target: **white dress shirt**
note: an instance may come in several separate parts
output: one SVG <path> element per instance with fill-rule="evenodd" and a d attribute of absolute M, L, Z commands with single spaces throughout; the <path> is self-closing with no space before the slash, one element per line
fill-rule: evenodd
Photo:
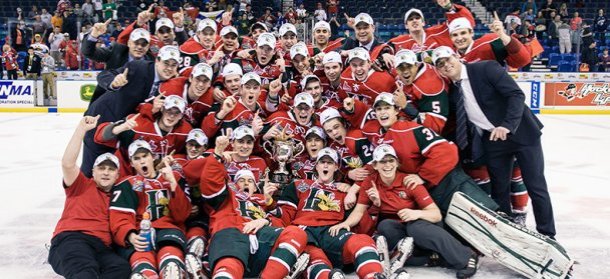
<path fill-rule="evenodd" d="M 466 67 L 463 63 L 461 66 L 462 67 L 460 79 L 461 79 L 461 86 L 463 94 L 464 101 L 464 105 L 469 121 L 476 125 L 478 129 L 489 131 L 493 130 L 495 127 L 486 117 L 477 102 L 472 89 L 469 79 Z"/>

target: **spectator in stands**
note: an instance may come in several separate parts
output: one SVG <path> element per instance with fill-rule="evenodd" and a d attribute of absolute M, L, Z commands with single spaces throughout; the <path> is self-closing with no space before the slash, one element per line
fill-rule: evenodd
<path fill-rule="evenodd" d="M 217 9 L 217 2 L 214 0 L 210 0 L 210 1 L 206 3 L 206 10 L 209 12 L 216 11 Z"/>
<path fill-rule="evenodd" d="M 60 12 L 56 10 L 51 20 L 53 28 L 57 27 L 60 28 L 60 32 L 63 25 L 63 20 L 64 20 Z"/>
<path fill-rule="evenodd" d="M 83 18 L 86 22 L 93 23 L 94 9 L 93 5 L 91 2 L 91 0 L 85 0 L 85 3 L 83 3 L 82 8 L 81 8 L 83 12 Z"/>
<path fill-rule="evenodd" d="M 339 36 L 339 27 L 341 26 L 337 19 L 336 15 L 335 17 L 331 17 L 329 23 L 331 27 L 331 36 L 330 40 L 336 40 Z"/>
<path fill-rule="evenodd" d="M 43 83 L 43 93 L 45 99 L 56 99 L 55 78 L 54 74 L 55 66 L 55 61 L 52 57 L 48 52 L 43 52 L 43 57 L 41 63 L 42 67 L 41 72 Z"/>
<path fill-rule="evenodd" d="M 305 30 L 306 26 L 303 22 L 302 20 L 297 18 L 298 19 L 292 19 L 290 23 L 294 24 L 296 28 L 297 32 L 297 39 L 300 41 L 306 41 L 305 34 Z"/>
<path fill-rule="evenodd" d="M 538 12 L 537 16 L 535 20 L 535 23 L 536 37 L 542 39 L 547 30 L 548 30 L 547 21 L 543 16 L 542 12 Z"/>
<path fill-rule="evenodd" d="M 530 9 L 521 15 L 521 17 L 522 21 L 527 20 L 531 20 L 529 21 L 533 22 L 535 18 L 535 13 L 534 15 L 533 9 Z"/>
<path fill-rule="evenodd" d="M 81 4 L 76 3 L 72 11 L 76 16 L 77 22 L 81 27 L 83 22 L 84 17 L 84 13 L 80 5 Z"/>
<path fill-rule="evenodd" d="M 26 19 L 25 18 L 22 10 L 19 6 L 16 10 L 16 17 L 18 21 L 22 21 Z"/>
<path fill-rule="evenodd" d="M 70 39 L 76 39 L 77 37 L 78 29 L 77 20 L 77 16 L 70 10 L 65 10 L 63 13 L 64 18 L 62 28 L 62 32 L 70 34 L 69 35 Z"/>
<path fill-rule="evenodd" d="M 610 57 L 608 48 L 605 48 L 599 58 L 599 60 L 600 66 L 599 71 L 610 72 Z"/>
<path fill-rule="evenodd" d="M 308 13 L 304 6 L 305 5 L 301 3 L 296 10 L 297 16 L 299 18 L 302 20 L 304 20 L 308 15 Z"/>
<path fill-rule="evenodd" d="M 28 13 L 28 19 L 32 19 L 31 20 L 35 19 L 36 16 L 40 15 L 40 11 L 39 13 L 38 9 L 36 5 L 33 5 L 31 9 Z"/>
<path fill-rule="evenodd" d="M 97 22 L 103 21 L 103 0 L 92 0 L 92 2 L 94 10 L 94 21 Z"/>
<path fill-rule="evenodd" d="M 559 43 L 559 36 L 558 29 L 561 24 L 561 16 L 559 15 L 554 15 L 554 20 L 549 23 L 548 25 L 547 34 L 550 41 L 550 45 L 558 45 Z"/>
<path fill-rule="evenodd" d="M 595 24 L 596 38 L 599 42 L 601 47 L 602 46 L 606 46 L 606 33 L 609 23 L 610 25 L 610 21 L 604 14 L 604 10 L 599 8 L 598 15 L 595 19 Z"/>
<path fill-rule="evenodd" d="M 41 19 L 40 15 L 36 15 L 34 18 L 35 20 L 31 25 L 33 33 L 39 35 L 43 35 L 46 30 L 47 29 L 44 22 Z"/>
<path fill-rule="evenodd" d="M 251 25 L 255 23 L 255 19 L 254 14 L 252 11 L 252 6 L 249 4 L 247 4 L 244 12 L 241 12 L 247 16 L 247 20 L 249 21 Z"/>
<path fill-rule="evenodd" d="M 528 0 L 522 4 L 520 11 L 522 13 L 524 13 L 529 10 L 532 9 L 534 14 L 537 14 L 538 11 L 537 6 L 534 0 Z"/>
<path fill-rule="evenodd" d="M 25 58 L 24 67 L 24 76 L 28 79 L 36 80 L 38 77 L 40 73 L 41 69 L 41 57 L 40 57 L 34 53 L 34 49 L 30 46 L 28 49 L 28 54 Z"/>
<path fill-rule="evenodd" d="M 57 4 L 57 10 L 61 13 L 62 13 L 66 10 L 70 10 L 72 8 L 71 5 L 70 0 L 59 0 Z"/>
<path fill-rule="evenodd" d="M 113 25 L 114 25 L 115 28 L 110 37 L 117 39 L 119 35 L 123 30 L 123 26 L 121 25 L 119 21 L 115 21 Z"/>
<path fill-rule="evenodd" d="M 316 22 L 321 20 L 326 21 L 327 21 L 327 15 L 325 10 L 323 7 L 321 2 L 318 2 L 317 4 L 317 8 L 314 12 L 314 17 L 316 21 Z"/>
<path fill-rule="evenodd" d="M 61 44 L 64 40 L 64 34 L 60 32 L 62 30 L 58 27 L 55 27 L 53 31 L 49 36 L 48 40 L 50 45 L 50 53 L 53 58 L 57 64 L 57 66 L 61 65 L 61 59 L 60 46 Z"/>
<path fill-rule="evenodd" d="M 25 24 L 24 22 L 20 22 L 15 25 L 15 26 L 16 27 L 11 30 L 11 37 L 12 47 L 18 52 L 22 51 L 26 51 L 27 46 L 26 45 L 27 39 L 27 35 L 25 31 Z"/>
<path fill-rule="evenodd" d="M 520 14 L 520 9 L 516 7 L 515 7 L 512 12 L 511 12 L 506 16 L 504 21 L 505 25 L 509 26 L 509 34 L 511 34 L 515 33 L 515 31 L 513 27 L 515 25 L 519 26 L 522 24 Z"/>
<path fill-rule="evenodd" d="M 583 46 L 582 57 L 581 62 L 588 65 L 589 67 L 589 71 L 592 72 L 598 72 L 599 56 L 598 58 L 596 43 L 597 42 L 593 41 L 589 44 L 583 44 L 584 48 Z"/>
<path fill-rule="evenodd" d="M 7 79 L 10 80 L 14 80 L 18 79 L 18 75 L 17 71 L 19 70 L 19 66 L 17 62 L 17 55 L 16 51 L 13 50 L 10 45 L 6 44 L 2 46 L 2 50 L 1 61 L 4 68 L 6 69 L 7 73 Z"/>
<path fill-rule="evenodd" d="M 41 11 L 40 17 L 42 22 L 45 24 L 46 28 L 47 29 L 51 29 L 52 31 L 52 22 L 51 24 L 52 15 L 48 13 L 47 9 L 42 8 Z"/>
<path fill-rule="evenodd" d="M 562 3 L 560 6 L 559 10 L 559 14 L 563 17 L 561 18 L 567 18 L 569 17 L 569 13 L 567 8 L 567 4 L 566 3 Z"/>
<path fill-rule="evenodd" d="M 296 19 L 297 17 L 297 15 L 295 11 L 291 6 L 284 16 L 289 23 L 291 19 Z"/>
<path fill-rule="evenodd" d="M 248 34 L 249 32 L 250 23 L 248 19 L 246 14 L 242 14 L 239 18 L 239 19 L 234 22 L 234 25 L 237 30 L 238 30 L 239 34 Z"/>
<path fill-rule="evenodd" d="M 561 54 L 566 53 L 571 53 L 572 47 L 571 38 L 571 34 L 572 32 L 569 25 L 564 21 L 561 21 L 561 23 L 558 28 L 558 35 L 560 52 Z"/>
<path fill-rule="evenodd" d="M 553 0 L 547 0 L 545 4 L 542 7 L 541 11 L 543 11 L 544 17 L 548 19 L 550 19 L 550 12 L 555 11 L 557 11 L 557 7 L 556 4 L 553 3 Z"/>
<path fill-rule="evenodd" d="M 117 8 L 116 3 L 114 3 L 114 0 L 106 0 L 106 2 L 102 7 L 104 18 L 103 16 L 104 21 L 108 19 L 117 19 L 115 18 L 114 17 L 114 13 L 116 12 Z"/>
<path fill-rule="evenodd" d="M 286 18 L 284 16 L 281 11 L 278 11 L 276 15 L 275 27 L 278 29 L 284 24 L 288 22 Z"/>
<path fill-rule="evenodd" d="M 80 58 L 78 50 L 78 45 L 76 41 L 77 40 L 69 40 L 65 48 L 64 60 L 66 68 L 69 70 L 78 70 L 79 68 L 80 62 Z"/>
<path fill-rule="evenodd" d="M 339 1 L 337 0 L 327 0 L 327 6 L 328 16 L 330 17 L 337 16 L 338 12 L 338 7 Z"/>
<path fill-rule="evenodd" d="M 580 17 L 578 12 L 574 12 L 573 17 L 570 21 L 570 27 L 572 31 L 575 31 L 581 28 L 582 26 L 582 18 Z"/>

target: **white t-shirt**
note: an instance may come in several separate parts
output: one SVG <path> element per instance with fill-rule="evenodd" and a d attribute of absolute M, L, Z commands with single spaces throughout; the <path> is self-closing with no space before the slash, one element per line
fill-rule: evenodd
<path fill-rule="evenodd" d="M 93 0 L 92 2 L 96 11 L 101 10 L 102 10 L 103 2 L 102 0 Z"/>

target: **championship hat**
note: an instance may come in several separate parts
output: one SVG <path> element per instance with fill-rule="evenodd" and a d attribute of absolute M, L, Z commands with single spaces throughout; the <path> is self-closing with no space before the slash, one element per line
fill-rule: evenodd
<path fill-rule="evenodd" d="M 279 34 L 280 36 L 284 36 L 287 32 L 292 32 L 296 35 L 297 35 L 297 31 L 295 26 L 293 24 L 289 23 L 286 23 L 282 25 L 279 30 Z"/>
<path fill-rule="evenodd" d="M 249 73 L 244 74 L 241 79 L 241 85 L 243 85 L 247 83 L 252 80 L 255 80 L 259 85 L 261 84 L 261 80 L 259 75 L 253 72 L 247 72 Z"/>
<path fill-rule="evenodd" d="M 207 18 L 206 18 L 202 20 L 197 24 L 197 28 L 196 31 L 198 32 L 202 31 L 206 28 L 210 28 L 215 32 L 217 32 L 217 24 L 214 20 Z"/>
<path fill-rule="evenodd" d="M 358 25 L 358 24 L 363 22 L 369 25 L 374 25 L 374 22 L 371 16 L 367 13 L 360 13 L 354 18 L 355 22 L 354 21 L 354 26 Z"/>
<path fill-rule="evenodd" d="M 317 126 L 313 126 L 306 132 L 305 137 L 307 139 L 309 135 L 314 134 L 321 138 L 321 139 L 325 141 L 326 139 L 326 135 L 322 128 L 321 128 Z"/>
<path fill-rule="evenodd" d="M 373 157 L 372 161 L 374 162 L 378 162 L 382 160 L 386 155 L 390 155 L 396 158 L 398 158 L 396 154 L 395 150 L 391 145 L 387 144 L 381 144 L 374 149 L 373 153 Z"/>
<path fill-rule="evenodd" d="M 309 75 L 307 75 L 301 79 L 301 89 L 304 90 L 306 86 L 309 81 L 314 79 L 320 82 L 320 78 L 315 75 L 311 74 Z"/>
<path fill-rule="evenodd" d="M 261 46 L 265 45 L 269 46 L 273 49 L 274 49 L 276 44 L 276 40 L 275 36 L 271 33 L 266 33 L 268 32 L 260 34 L 257 40 L 257 46 Z"/>
<path fill-rule="evenodd" d="M 119 168 L 120 166 L 119 160 L 114 154 L 110 153 L 107 152 L 98 156 L 95 161 L 93 167 L 96 167 L 101 164 L 107 161 L 109 161 L 114 164 L 116 168 Z"/>
<path fill-rule="evenodd" d="M 238 171 L 237 172 L 234 177 L 234 182 L 236 182 L 241 178 L 246 177 L 250 177 L 254 179 L 255 179 L 254 173 L 250 170 L 246 169 L 242 169 Z"/>
<path fill-rule="evenodd" d="M 312 108 L 314 107 L 314 101 L 312 96 L 308 93 L 303 92 L 298 94 L 294 97 L 294 106 L 296 107 L 301 104 L 305 104 Z"/>
<path fill-rule="evenodd" d="M 316 163 L 320 161 L 323 157 L 327 156 L 330 157 L 337 165 L 339 162 L 339 158 L 336 150 L 333 149 L 329 147 L 325 147 L 318 152 L 316 160 Z"/>
<path fill-rule="evenodd" d="M 155 27 L 155 31 L 158 32 L 159 29 L 164 26 L 170 28 L 172 31 L 174 28 L 174 23 L 168 18 L 161 18 L 157 20 Z"/>
<path fill-rule="evenodd" d="M 328 63 L 337 63 L 342 64 L 342 60 L 341 56 L 338 52 L 334 51 L 331 51 L 323 55 L 322 64 L 324 65 Z"/>
<path fill-rule="evenodd" d="M 184 113 L 187 103 L 182 97 L 175 95 L 171 95 L 167 97 L 166 97 L 164 101 L 163 107 L 167 110 L 168 110 L 175 107 L 178 108 L 181 113 Z"/>
<path fill-rule="evenodd" d="M 251 136 L 254 140 L 255 136 L 254 132 L 251 127 L 244 125 L 242 125 L 233 130 L 232 137 L 230 138 L 235 139 L 241 139 L 245 137 L 246 136 Z"/>
<path fill-rule="evenodd" d="M 145 39 L 148 43 L 151 40 L 150 33 L 148 30 L 142 28 L 138 28 L 134 30 L 130 33 L 129 40 L 134 42 L 140 39 Z"/>
<path fill-rule="evenodd" d="M 412 51 L 407 49 L 403 49 L 396 53 L 394 57 L 394 65 L 397 67 L 403 63 L 406 63 L 410 65 L 414 65 L 418 62 L 416 54 Z"/>
<path fill-rule="evenodd" d="M 212 80 L 213 74 L 213 69 L 208 64 L 204 63 L 198 63 L 198 64 L 194 66 L 192 71 L 191 74 L 194 77 L 198 77 L 202 75 L 206 76 L 209 80 Z"/>
<path fill-rule="evenodd" d="M 164 61 L 172 59 L 176 60 L 178 63 L 180 60 L 180 54 L 178 47 L 174 46 L 163 46 L 159 51 L 157 57 L 162 61 Z"/>
<path fill-rule="evenodd" d="M 418 9 L 414 8 L 413 8 L 409 10 L 405 13 L 404 21 L 407 22 L 409 17 L 413 14 L 419 14 L 423 22 L 424 18 L 424 16 L 422 11 Z"/>
<path fill-rule="evenodd" d="M 377 104 L 381 102 L 384 102 L 392 106 L 395 106 L 394 95 L 390 93 L 385 92 L 380 94 L 375 98 L 375 100 L 373 106 L 374 107 L 376 107 Z"/>
<path fill-rule="evenodd" d="M 243 72 L 241 67 L 238 64 L 234 63 L 227 63 L 229 64 L 225 65 L 221 73 L 223 77 L 226 77 L 230 75 L 236 75 L 243 76 Z"/>
<path fill-rule="evenodd" d="M 192 141 L 192 140 L 196 141 L 196 143 L 202 146 L 207 145 L 208 143 L 208 138 L 202 130 L 198 128 L 195 128 L 190 131 L 187 137 L 186 142 Z"/>
<path fill-rule="evenodd" d="M 297 56 L 295 55 L 301 55 L 305 57 L 305 58 L 309 57 L 309 52 L 305 43 L 301 42 L 299 42 L 291 47 L 290 51 L 290 55 L 291 59 L 293 59 Z"/>
<path fill-rule="evenodd" d="M 144 149 L 147 151 L 152 153 L 152 148 L 148 142 L 143 140 L 135 140 L 130 144 L 128 148 L 128 152 L 129 158 L 133 157 L 140 149 Z"/>
<path fill-rule="evenodd" d="M 432 61 L 435 66 L 438 60 L 439 59 L 453 56 L 456 53 L 449 47 L 445 46 L 441 46 L 433 50 L 432 55 Z"/>
<path fill-rule="evenodd" d="M 236 28 L 232 26 L 226 26 L 222 28 L 220 32 L 220 36 L 224 37 L 225 36 L 228 34 L 233 33 L 237 36 L 239 36 L 239 34 Z"/>
<path fill-rule="evenodd" d="M 321 112 L 320 115 L 320 123 L 323 125 L 328 121 L 335 118 L 342 118 L 342 117 L 338 110 L 334 108 L 327 108 L 327 109 Z"/>
<path fill-rule="evenodd" d="M 314 32 L 318 29 L 325 29 L 329 31 L 329 32 L 331 31 L 331 27 L 329 23 L 325 21 L 321 20 L 321 21 L 316 22 L 314 26 L 313 31 Z"/>
<path fill-rule="evenodd" d="M 357 47 L 349 51 L 349 53 L 347 61 L 348 63 L 352 60 L 357 58 L 366 61 L 370 61 L 370 56 L 369 52 L 365 49 L 361 47 Z"/>
<path fill-rule="evenodd" d="M 449 23 L 449 33 L 452 33 L 457 30 L 465 28 L 470 29 L 472 29 L 472 26 L 469 20 L 463 17 L 462 17 L 455 19 Z"/>

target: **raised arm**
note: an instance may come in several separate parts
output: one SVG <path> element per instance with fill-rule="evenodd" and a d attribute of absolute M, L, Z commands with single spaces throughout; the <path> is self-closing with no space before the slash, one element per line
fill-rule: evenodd
<path fill-rule="evenodd" d="M 81 148 L 82 142 L 87 131 L 94 129 L 97 125 L 97 121 L 101 117 L 98 115 L 94 117 L 90 116 L 85 116 L 81 119 L 64 152 L 62 159 L 62 166 L 63 180 L 66 187 L 70 187 L 74 182 L 78 176 L 80 171 L 79 167 L 76 163 Z"/>

